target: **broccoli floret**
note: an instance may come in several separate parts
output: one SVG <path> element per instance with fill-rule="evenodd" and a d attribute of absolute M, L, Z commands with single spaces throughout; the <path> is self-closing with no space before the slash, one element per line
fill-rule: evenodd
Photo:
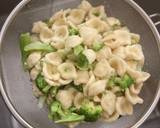
<path fill-rule="evenodd" d="M 101 115 L 102 111 L 102 109 L 100 105 L 94 105 L 94 103 L 93 102 L 86 100 L 88 101 L 83 102 L 78 112 L 80 115 L 84 115 L 85 117 L 85 121 L 90 122 L 92 122 L 98 120 Z"/>
<path fill-rule="evenodd" d="M 93 49 L 94 51 L 98 51 L 103 48 L 104 44 L 100 42 L 97 42 L 93 43 Z"/>
<path fill-rule="evenodd" d="M 78 115 L 78 114 L 73 112 L 69 110 L 63 110 L 62 107 L 61 103 L 57 101 L 55 101 L 51 104 L 50 108 L 50 112 L 49 117 L 55 120 L 55 123 L 63 123 L 76 122 L 83 121 L 85 117 L 83 116 L 85 115 Z"/>
<path fill-rule="evenodd" d="M 128 88 L 134 83 L 134 79 L 130 76 L 127 74 L 126 74 L 122 77 L 113 77 L 109 80 L 108 84 L 112 85 L 116 85 L 120 86 L 122 90 L 126 90 L 124 89 Z"/>
<path fill-rule="evenodd" d="M 72 27 L 69 27 L 69 34 L 70 36 L 75 35 L 79 35 L 79 31 L 76 29 Z"/>
<path fill-rule="evenodd" d="M 79 45 L 75 47 L 74 50 L 74 55 L 76 55 L 76 56 L 80 54 L 84 49 L 82 45 Z"/>

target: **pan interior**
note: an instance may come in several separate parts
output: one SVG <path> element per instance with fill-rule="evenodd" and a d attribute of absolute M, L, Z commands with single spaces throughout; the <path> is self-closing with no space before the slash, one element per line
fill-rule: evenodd
<path fill-rule="evenodd" d="M 80 2 L 80 0 L 45 0 L 37 0 L 35 1 L 28 2 L 30 3 L 22 9 L 20 13 L 18 13 L 8 28 L 3 41 L 2 40 L 1 62 L 1 66 L 3 77 L 3 84 L 9 98 L 14 107 L 19 114 L 29 123 L 36 128 L 51 128 L 55 127 L 59 128 L 64 126 L 57 125 L 48 119 L 48 113 L 46 108 L 40 110 L 37 105 L 37 99 L 33 96 L 31 83 L 29 77 L 28 73 L 24 72 L 21 62 L 21 58 L 18 39 L 20 33 L 30 31 L 32 26 L 32 23 L 39 20 L 45 19 L 50 16 L 55 12 L 61 9 L 70 8 L 76 7 Z M 140 95 L 144 100 L 144 105 L 136 105 L 134 108 L 134 114 L 131 116 L 122 117 L 117 121 L 113 123 L 109 123 L 99 122 L 82 124 L 77 127 L 90 128 L 105 128 L 125 128 L 130 127 L 136 123 L 145 113 L 150 107 L 155 97 L 158 86 L 160 67 L 160 59 L 158 46 L 153 33 L 148 25 L 138 12 L 133 8 L 126 2 L 122 0 L 89 0 L 94 5 L 104 5 L 106 10 L 107 14 L 118 18 L 129 27 L 130 30 L 141 35 L 141 42 L 143 50 L 145 57 L 145 70 L 151 74 L 151 78 L 146 82 Z"/>

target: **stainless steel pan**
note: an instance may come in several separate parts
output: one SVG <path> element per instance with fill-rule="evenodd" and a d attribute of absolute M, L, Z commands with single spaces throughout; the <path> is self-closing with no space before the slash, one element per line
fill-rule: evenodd
<path fill-rule="evenodd" d="M 21 64 L 21 58 L 20 54 L 18 38 L 20 33 L 23 32 L 30 31 L 32 26 L 33 22 L 38 20 L 45 19 L 51 16 L 52 13 L 60 9 L 69 8 L 74 7 L 80 3 L 80 0 L 23 0 L 12 12 L 9 16 L 4 25 L 1 32 L 0 37 L 1 50 L 0 59 L 0 71 L 1 79 L 0 86 L 1 92 L 7 105 L 15 117 L 25 126 L 31 128 L 51 128 L 56 127 L 58 128 L 63 127 L 55 124 L 47 118 L 47 110 L 43 109 L 38 109 L 37 105 L 37 101 L 32 92 L 31 82 L 29 80 L 29 75 L 26 73 L 24 71 Z M 119 120 L 115 122 L 110 124 L 101 122 L 82 124 L 77 127 L 90 128 L 130 128 L 128 127 L 136 128 L 142 124 L 152 111 L 158 101 L 160 93 L 160 88 L 159 84 L 160 76 L 160 55 L 159 51 L 160 37 L 152 21 L 142 9 L 135 3 L 131 0 L 89 0 L 93 5 L 97 5 L 102 4 L 104 5 L 108 14 L 118 18 L 129 27 L 132 31 L 141 35 L 141 42 L 145 56 L 146 60 L 145 66 L 145 70 L 151 73 L 151 78 L 146 82 L 142 91 L 141 96 L 144 100 L 144 105 L 136 105 L 134 109 L 134 115 L 120 118 Z M 152 15 L 153 18 L 156 15 Z M 158 22 L 156 25 L 160 24 Z"/>

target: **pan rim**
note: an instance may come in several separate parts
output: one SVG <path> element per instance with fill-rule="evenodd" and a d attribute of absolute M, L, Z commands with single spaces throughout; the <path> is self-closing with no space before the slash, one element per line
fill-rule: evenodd
<path fill-rule="evenodd" d="M 152 32 L 156 40 L 158 47 L 160 53 L 160 37 L 159 33 L 151 19 L 149 17 L 143 9 L 136 3 L 132 0 L 123 0 L 127 3 L 139 13 L 148 25 Z M 24 126 L 30 128 L 35 128 L 25 120 L 23 118 L 17 111 L 13 105 L 12 104 L 9 97 L 7 96 L 7 92 L 5 92 L 5 90 L 3 86 L 2 77 L 2 72 L 0 72 L 1 77 L 0 78 L 0 90 L 3 98 L 8 108 L 14 117 Z M 2 42 L 7 30 L 9 25 L 10 25 L 12 21 L 20 10 L 28 3 L 32 0 L 22 0 L 12 11 L 5 22 L 1 30 L 0 35 L 0 53 L 1 51 L 1 46 Z M 135 123 L 131 128 L 136 128 L 140 126 L 147 118 L 151 113 L 155 107 L 158 102 L 160 95 L 160 83 L 159 81 L 157 91 L 154 99 L 146 113 L 140 118 L 140 120 Z"/>

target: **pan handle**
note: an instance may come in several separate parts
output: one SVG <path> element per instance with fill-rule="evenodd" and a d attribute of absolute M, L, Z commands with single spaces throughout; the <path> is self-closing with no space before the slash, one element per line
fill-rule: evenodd
<path fill-rule="evenodd" d="M 160 13 L 155 13 L 148 16 L 152 19 L 152 20 L 158 18 L 160 19 Z M 160 25 L 160 20 L 155 22 L 153 21 L 155 26 L 156 26 Z"/>

